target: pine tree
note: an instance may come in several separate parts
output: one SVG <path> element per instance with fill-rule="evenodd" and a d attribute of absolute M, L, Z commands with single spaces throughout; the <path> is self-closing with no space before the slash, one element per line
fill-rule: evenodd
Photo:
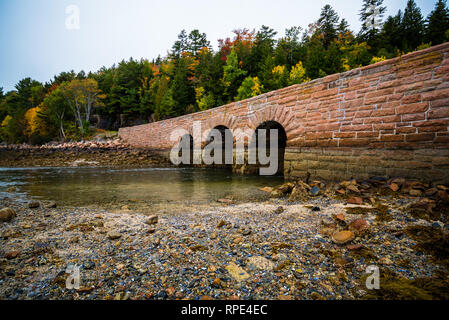
<path fill-rule="evenodd" d="M 424 28 L 424 22 L 422 14 L 420 8 L 416 4 L 414 0 L 408 0 L 407 5 L 405 9 L 404 14 L 402 21 L 403 35 L 404 46 L 403 47 L 405 51 L 411 51 L 415 49 L 423 42 Z"/>
<path fill-rule="evenodd" d="M 429 15 L 427 19 L 427 24 L 426 37 L 425 35 L 426 42 L 430 42 L 434 45 L 440 44 L 448 40 L 449 40 L 446 36 L 446 33 L 449 29 L 449 10 L 446 5 L 446 0 L 438 0 L 433 11 Z"/>
<path fill-rule="evenodd" d="M 319 30 L 323 37 L 323 46 L 327 49 L 332 41 L 337 37 L 337 25 L 339 21 L 339 17 L 335 10 L 329 5 L 326 5 L 322 8 L 320 17 L 318 20 Z"/>
<path fill-rule="evenodd" d="M 362 39 L 366 41 L 372 41 L 377 35 L 381 29 L 381 24 L 383 16 L 386 10 L 386 6 L 382 6 L 384 0 L 363 0 L 363 4 L 362 8 L 360 12 L 360 20 L 362 23 L 362 28 L 360 34 Z"/>
<path fill-rule="evenodd" d="M 394 57 L 397 53 L 398 50 L 401 51 L 403 50 L 402 43 L 403 45 L 403 34 L 402 13 L 400 9 L 395 16 L 389 16 L 386 20 L 383 26 L 380 36 L 381 41 L 381 45 L 383 49 L 385 55 L 390 58 Z"/>

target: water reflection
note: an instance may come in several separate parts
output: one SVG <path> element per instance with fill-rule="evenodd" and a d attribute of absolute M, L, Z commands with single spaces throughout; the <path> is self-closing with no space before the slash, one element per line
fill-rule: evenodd
<path fill-rule="evenodd" d="M 98 168 L 0 168 L 0 192 L 4 196 L 8 195 L 5 191 L 13 185 L 17 190 L 16 196 L 30 196 L 37 199 L 53 200 L 63 204 L 72 205 L 85 205 L 105 202 L 134 200 L 138 201 L 163 202 L 167 201 L 176 202 L 191 201 L 203 202 L 229 196 L 238 199 L 246 199 L 263 194 L 258 189 L 258 187 L 277 185 L 282 182 L 282 177 L 252 176 L 234 175 L 227 170 L 213 169 L 172 168 L 124 169 Z"/>

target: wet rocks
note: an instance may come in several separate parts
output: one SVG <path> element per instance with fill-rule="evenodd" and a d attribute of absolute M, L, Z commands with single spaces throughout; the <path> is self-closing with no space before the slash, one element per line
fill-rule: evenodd
<path fill-rule="evenodd" d="M 359 197 L 351 197 L 347 199 L 347 203 L 350 204 L 362 205 L 363 203 L 363 199 Z"/>
<path fill-rule="evenodd" d="M 16 258 L 20 253 L 20 251 L 18 250 L 12 250 L 14 251 L 10 251 L 6 253 L 5 254 L 5 258 L 9 260 Z"/>
<path fill-rule="evenodd" d="M 7 222 L 11 221 L 15 216 L 16 218 L 16 211 L 12 209 L 7 207 L 0 210 L 0 222 Z"/>
<path fill-rule="evenodd" d="M 37 208 L 41 207 L 40 206 L 40 202 L 36 201 L 32 201 L 28 203 L 28 207 L 32 209 Z"/>
<path fill-rule="evenodd" d="M 355 219 L 349 223 L 348 228 L 351 231 L 355 233 L 353 234 L 360 235 L 368 231 L 369 229 L 369 223 L 364 219 Z"/>
<path fill-rule="evenodd" d="M 341 231 L 336 232 L 332 235 L 332 239 L 334 243 L 340 244 L 344 244 L 354 240 L 355 236 L 355 235 L 352 231 L 346 230 Z"/>
<path fill-rule="evenodd" d="M 47 208 L 56 208 L 57 206 L 56 202 L 52 201 L 53 202 L 48 203 L 46 207 Z"/>

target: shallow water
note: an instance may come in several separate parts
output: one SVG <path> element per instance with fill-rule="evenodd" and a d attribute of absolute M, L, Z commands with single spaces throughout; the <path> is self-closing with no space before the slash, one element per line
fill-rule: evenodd
<path fill-rule="evenodd" d="M 0 196 L 5 197 L 33 198 L 43 200 L 51 200 L 63 205 L 87 205 L 113 202 L 142 201 L 154 203 L 169 202 L 179 203 L 186 202 L 200 203 L 227 197 L 241 200 L 262 197 L 266 194 L 257 188 L 267 186 L 274 186 L 282 183 L 283 178 L 274 176 L 246 176 L 234 174 L 227 170 L 211 169 L 176 168 L 119 169 L 111 168 L 79 168 L 56 167 L 52 168 L 0 168 Z M 5 191 L 12 186 L 16 187 L 16 192 L 12 194 Z"/>

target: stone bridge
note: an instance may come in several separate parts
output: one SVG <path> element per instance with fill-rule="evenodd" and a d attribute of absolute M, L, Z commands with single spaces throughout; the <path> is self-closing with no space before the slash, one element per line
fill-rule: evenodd
<path fill-rule="evenodd" d="M 119 135 L 124 141 L 136 147 L 148 148 L 168 152 L 177 142 L 170 139 L 171 131 L 182 128 L 192 134 L 194 121 L 201 121 L 202 130 L 206 132 L 212 128 L 229 129 L 233 131 L 237 129 L 278 128 L 285 132 L 281 167 L 285 176 L 303 178 L 309 175 L 313 178 L 331 180 L 377 176 L 416 178 L 449 183 L 449 43 L 440 45 L 360 68 L 274 91 L 205 111 L 157 122 L 132 127 L 120 128 Z M 233 168 L 245 172 L 244 168 Z"/>

